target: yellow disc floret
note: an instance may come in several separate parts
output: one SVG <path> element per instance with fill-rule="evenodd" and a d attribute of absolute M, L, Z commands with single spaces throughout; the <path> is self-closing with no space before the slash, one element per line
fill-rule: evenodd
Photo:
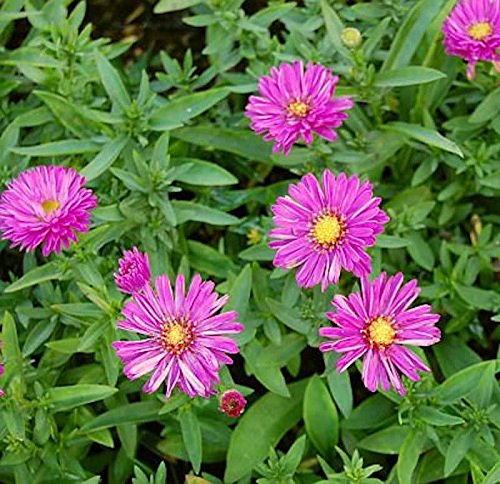
<path fill-rule="evenodd" d="M 177 355 L 185 351 L 190 346 L 194 339 L 194 336 L 192 328 L 190 324 L 183 321 L 175 321 L 171 322 L 166 322 L 163 326 L 160 338 L 163 348 L 169 352 Z"/>
<path fill-rule="evenodd" d="M 394 342 L 397 333 L 393 326 L 391 318 L 382 317 L 380 316 L 370 322 L 366 332 L 369 343 L 375 345 L 384 347 L 388 346 Z"/>
<path fill-rule="evenodd" d="M 490 22 L 479 22 L 472 25 L 468 28 L 468 32 L 471 37 L 476 40 L 483 40 L 488 37 L 493 33 L 493 28 Z"/>
<path fill-rule="evenodd" d="M 290 102 L 287 106 L 287 110 L 290 115 L 300 118 L 306 117 L 310 110 L 310 106 L 306 103 L 302 101 L 298 100 L 297 100 Z"/>
<path fill-rule="evenodd" d="M 56 200 L 47 200 L 41 203 L 44 212 L 48 215 L 50 215 L 53 211 L 58 209 L 60 207 L 60 203 Z"/>
<path fill-rule="evenodd" d="M 318 216 L 313 223 L 310 234 L 314 243 L 323 248 L 331 248 L 341 241 L 345 235 L 345 224 L 343 218 L 339 217 L 329 211 Z"/>

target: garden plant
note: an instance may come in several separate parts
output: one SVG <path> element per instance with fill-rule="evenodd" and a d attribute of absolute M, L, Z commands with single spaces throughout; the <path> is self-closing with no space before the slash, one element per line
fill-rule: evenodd
<path fill-rule="evenodd" d="M 500 349 L 500 209 L 500 0 L 1 0 L 0 9 L 0 483 L 164 484 L 191 483 L 290 484 L 294 483 L 489 484 L 500 483 Z"/>

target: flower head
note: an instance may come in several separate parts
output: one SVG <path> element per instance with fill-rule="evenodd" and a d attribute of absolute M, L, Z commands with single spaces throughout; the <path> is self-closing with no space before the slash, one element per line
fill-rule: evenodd
<path fill-rule="evenodd" d="M 500 0 L 461 0 L 455 7 L 443 24 L 444 42 L 445 50 L 447 54 L 461 57 L 468 62 L 467 74 L 470 79 L 475 76 L 475 66 L 478 61 L 487 61 L 496 62 L 500 61 L 500 54 L 498 50 L 500 46 Z"/>
<path fill-rule="evenodd" d="M 3 233 L 3 238 L 12 241 L 12 247 L 20 246 L 21 250 L 31 251 L 43 243 L 42 254 L 46 256 L 53 252 L 60 253 L 62 247 L 69 248 L 71 241 L 77 241 L 77 233 L 88 232 L 90 222 L 90 213 L 97 205 L 97 199 L 90 189 L 82 188 L 87 180 L 73 169 L 60 166 L 39 166 L 23 172 L 9 184 L 7 188 L 0 197 L 0 229 Z"/>
<path fill-rule="evenodd" d="M 120 291 L 127 294 L 132 294 L 141 290 L 144 286 L 150 282 L 151 276 L 148 253 L 141 253 L 135 246 L 131 249 L 133 250 L 125 251 L 123 257 L 118 261 L 119 265 L 119 271 L 114 274 L 115 283 Z"/>
<path fill-rule="evenodd" d="M 355 293 L 348 296 L 336 295 L 332 302 L 337 312 L 327 314 L 328 318 L 335 323 L 337 327 L 320 328 L 320 335 L 336 341 L 320 343 L 320 351 L 334 350 L 345 354 L 337 361 L 337 371 L 342 372 L 356 360 L 364 355 L 362 379 L 369 391 L 375 391 L 380 383 L 383 390 L 387 391 L 391 384 L 402 396 L 406 393 L 397 369 L 415 382 L 421 378 L 415 370 L 430 372 L 429 368 L 410 350 L 406 346 L 428 346 L 440 341 L 440 331 L 435 325 L 441 316 L 431 313 L 430 305 L 422 305 L 409 309 L 410 305 L 417 297 L 420 291 L 414 279 L 401 287 L 404 275 L 400 273 L 389 278 L 383 273 L 371 282 L 363 277 L 361 293 Z"/>
<path fill-rule="evenodd" d="M 361 183 L 356 175 L 349 177 L 342 173 L 336 178 L 331 171 L 325 170 L 322 177 L 322 187 L 313 174 L 306 174 L 298 184 L 289 186 L 288 196 L 279 197 L 272 209 L 275 228 L 270 231 L 270 237 L 277 239 L 268 245 L 277 250 L 273 265 L 286 269 L 298 267 L 296 278 L 298 285 L 311 288 L 321 282 L 323 291 L 330 284 L 337 284 L 342 267 L 358 277 L 371 273 L 371 259 L 364 249 L 375 244 L 376 235 L 383 231 L 383 226 L 388 220 L 387 214 L 379 208 L 380 198 L 373 196 L 371 183 L 367 181 Z"/>
<path fill-rule="evenodd" d="M 236 418 L 240 417 L 244 410 L 247 402 L 243 395 L 238 391 L 233 389 L 225 392 L 221 395 L 219 405 L 219 410 L 229 416 L 229 417 Z"/>
<path fill-rule="evenodd" d="M 183 392 L 192 397 L 197 395 L 208 397 L 214 393 L 213 386 L 219 382 L 218 372 L 222 364 L 231 364 L 232 360 L 227 354 L 239 353 L 238 345 L 228 336 L 243 331 L 243 326 L 236 321 L 237 314 L 234 310 L 217 314 L 227 301 L 228 296 L 219 297 L 214 290 L 214 283 L 210 281 L 202 282 L 200 275 L 195 275 L 186 294 L 184 276 L 178 275 L 173 291 L 169 278 L 165 275 L 161 275 L 155 280 L 156 292 L 149 284 L 145 285 L 142 291 L 134 294 L 132 299 L 126 303 L 123 312 L 125 319 L 118 322 L 118 327 L 124 330 L 144 335 L 148 338 L 137 341 L 119 341 L 112 343 L 119 357 L 125 364 L 124 373 L 130 379 L 136 379 L 148 373 L 154 372 L 143 388 L 146 393 L 155 392 L 165 380 L 166 384 L 166 396 L 169 397 L 176 386 Z"/>
<path fill-rule="evenodd" d="M 338 78 L 332 75 L 331 71 L 322 65 L 309 63 L 304 71 L 303 61 L 297 61 L 291 64 L 284 63 L 277 67 L 272 67 L 269 76 L 263 76 L 259 82 L 259 91 L 262 96 L 250 96 L 245 113 L 250 120 L 252 129 L 258 134 L 265 133 L 264 141 L 275 140 L 273 152 L 277 153 L 282 150 L 286 156 L 294 145 L 301 137 L 307 145 L 313 142 L 313 133 L 330 141 L 335 141 L 337 135 L 334 129 L 340 127 L 348 116 L 344 111 L 353 107 L 353 101 L 348 97 L 333 97 Z"/>

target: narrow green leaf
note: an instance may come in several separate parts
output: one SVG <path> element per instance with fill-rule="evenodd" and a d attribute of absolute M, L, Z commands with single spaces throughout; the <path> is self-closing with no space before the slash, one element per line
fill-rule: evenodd
<path fill-rule="evenodd" d="M 267 456 L 270 448 L 276 445 L 287 431 L 300 421 L 302 414 L 302 401 L 307 379 L 289 385 L 290 397 L 286 398 L 271 393 L 267 393 L 257 401 L 243 414 L 231 436 L 227 459 L 227 465 L 224 482 L 234 482 L 241 478 L 251 471 L 255 465 L 263 461 Z"/>
<path fill-rule="evenodd" d="M 177 175 L 175 179 L 181 182 L 201 186 L 221 186 L 230 185 L 238 183 L 238 179 L 228 171 L 221 167 L 213 163 L 202 160 L 191 158 L 172 158 L 172 164 L 176 166 L 189 165 L 186 170 L 184 170 Z"/>
<path fill-rule="evenodd" d="M 190 201 L 172 200 L 172 206 L 175 210 L 178 224 L 181 224 L 187 221 L 196 221 L 216 225 L 231 225 L 239 223 L 240 220 L 236 217 L 219 210 Z"/>
<path fill-rule="evenodd" d="M 301 334 L 307 334 L 311 328 L 311 324 L 301 318 L 300 313 L 294 308 L 286 305 L 272 298 L 266 298 L 266 302 L 271 310 L 274 316 L 285 325 Z"/>
<path fill-rule="evenodd" d="M 126 111 L 130 107 L 131 103 L 130 99 L 122 80 L 116 69 L 111 64 L 108 59 L 101 54 L 97 49 L 95 55 L 96 62 L 99 74 L 104 87 L 110 99 L 122 109 L 122 111 Z"/>
<path fill-rule="evenodd" d="M 474 123 L 483 123 L 487 122 L 497 116 L 499 111 L 500 101 L 500 87 L 499 87 L 488 94 L 475 109 L 473 113 L 469 116 L 469 122 Z"/>
<path fill-rule="evenodd" d="M 225 88 L 218 88 L 177 98 L 152 112 L 150 120 L 150 125 L 153 130 L 161 131 L 174 129 L 180 127 L 187 121 L 201 114 L 209 109 L 226 97 L 227 97 L 230 91 Z"/>
<path fill-rule="evenodd" d="M 377 241 L 376 243 L 377 247 L 390 249 L 406 247 L 408 245 L 408 241 L 401 237 L 381 234 L 377 236 Z"/>
<path fill-rule="evenodd" d="M 188 241 L 189 255 L 189 260 L 192 266 L 197 270 L 219 277 L 226 278 L 229 271 L 236 273 L 237 269 L 231 260 L 226 256 L 211 247 L 196 241 Z"/>
<path fill-rule="evenodd" d="M 426 438 L 423 434 L 415 429 L 411 429 L 407 434 L 401 448 L 397 464 L 397 474 L 400 484 L 411 484 L 413 473 L 415 469 L 421 452 L 425 443 Z"/>
<path fill-rule="evenodd" d="M 202 2 L 202 0 L 160 0 L 155 6 L 153 10 L 155 14 L 160 14 L 186 9 L 190 7 L 198 4 Z"/>
<path fill-rule="evenodd" d="M 392 455 L 396 455 L 400 453 L 401 448 L 410 429 L 405 425 L 392 425 L 368 436 L 362 439 L 359 443 L 359 447 L 373 452 Z"/>
<path fill-rule="evenodd" d="M 22 155 L 44 157 L 61 156 L 88 153 L 99 151 L 101 145 L 91 140 L 69 139 L 60 141 L 50 142 L 38 145 L 26 147 L 19 147 L 11 148 L 12 152 Z"/>
<path fill-rule="evenodd" d="M 56 326 L 58 321 L 56 316 L 47 321 L 43 319 L 33 326 L 27 336 L 23 346 L 22 353 L 24 357 L 31 355 L 35 351 L 48 339 L 49 339 Z"/>
<path fill-rule="evenodd" d="M 420 416 L 425 422 L 430 424 L 434 426 L 450 426 L 457 425 L 465 423 L 463 419 L 459 417 L 445 413 L 435 408 L 424 406 L 419 408 L 419 412 Z"/>
<path fill-rule="evenodd" d="M 25 274 L 19 279 L 10 285 L 5 290 L 6 293 L 10 293 L 18 291 L 49 280 L 59 280 L 63 274 L 57 261 L 53 261 L 41 266 L 35 268 Z"/>
<path fill-rule="evenodd" d="M 264 242 L 259 244 L 250 246 L 239 253 L 239 257 L 244 260 L 251 261 L 269 261 L 273 260 L 275 253 L 272 249 L 269 249 L 268 242 Z"/>
<path fill-rule="evenodd" d="M 2 325 L 3 341 L 4 345 L 2 350 L 5 360 L 6 370 L 8 374 L 12 371 L 19 371 L 22 369 L 23 359 L 19 345 L 16 324 L 15 320 L 9 312 L 5 311 L 3 318 Z"/>
<path fill-rule="evenodd" d="M 95 179 L 110 168 L 125 147 L 128 141 L 128 137 L 122 135 L 105 144 L 95 158 L 80 171 L 80 174 L 85 177 L 89 181 Z"/>
<path fill-rule="evenodd" d="M 414 5 L 400 26 L 395 37 L 392 42 L 388 55 L 381 68 L 382 71 L 388 71 L 408 65 L 419 46 L 422 39 L 427 29 L 440 9 L 442 0 L 422 0 Z"/>
<path fill-rule="evenodd" d="M 330 461 L 333 457 L 335 452 L 335 446 L 338 442 L 339 430 L 339 420 L 337 411 L 334 403 L 327 388 L 319 376 L 315 375 L 310 378 L 304 394 L 303 412 L 305 427 L 308 435 L 315 447 L 324 457 Z"/>
<path fill-rule="evenodd" d="M 445 477 L 448 477 L 459 464 L 464 457 L 471 446 L 474 437 L 472 429 L 465 429 L 460 432 L 455 434 L 450 443 L 446 452 L 445 458 L 444 471 Z"/>
<path fill-rule="evenodd" d="M 327 0 L 321 0 L 321 9 L 328 36 L 329 39 L 335 50 L 344 58 L 350 60 L 351 56 L 349 50 L 343 45 L 340 34 L 344 26 L 340 18 L 335 11 L 329 4 Z"/>
<path fill-rule="evenodd" d="M 407 248 L 408 252 L 414 261 L 426 270 L 430 271 L 433 269 L 435 262 L 435 257 L 431 247 L 428 243 L 422 236 L 419 232 L 411 232 L 406 235 L 406 237 L 409 242 L 409 244 Z"/>
<path fill-rule="evenodd" d="M 383 127 L 386 129 L 404 135 L 428 145 L 439 148 L 445 151 L 456 154 L 463 158 L 463 153 L 458 145 L 451 141 L 434 130 L 417 125 L 401 122 L 390 122 Z"/>
<path fill-rule="evenodd" d="M 189 406 L 180 410 L 178 416 L 180 423 L 184 444 L 195 473 L 199 474 L 202 458 L 202 437 L 200 425 L 192 406 Z"/>
<path fill-rule="evenodd" d="M 48 393 L 49 394 L 47 403 L 52 406 L 54 411 L 66 411 L 76 407 L 90 403 L 107 398 L 117 392 L 117 388 L 104 385 L 88 384 L 77 384 L 79 385 L 55 387 L 51 388 Z"/>
<path fill-rule="evenodd" d="M 251 267 L 248 263 L 238 275 L 234 281 L 229 291 L 230 298 L 226 308 L 229 310 L 236 310 L 242 320 L 247 311 L 251 292 L 252 280 L 252 271 Z"/>
<path fill-rule="evenodd" d="M 396 87 L 412 85 L 423 84 L 447 77 L 443 72 L 430 68 L 418 66 L 408 66 L 403 68 L 386 71 L 381 72 L 375 75 L 374 82 L 374 87 Z"/>

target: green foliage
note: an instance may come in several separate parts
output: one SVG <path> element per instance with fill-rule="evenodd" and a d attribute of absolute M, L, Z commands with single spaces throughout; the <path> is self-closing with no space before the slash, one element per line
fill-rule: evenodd
<path fill-rule="evenodd" d="M 201 40 L 202 48 L 182 53 L 163 44 L 161 53 L 132 51 L 133 37 L 116 42 L 92 34 L 90 5 L 60 0 L 5 0 L 0 6 L 0 177 L 2 187 L 26 168 L 42 164 L 70 165 L 84 175 L 99 199 L 90 231 L 60 257 L 22 254 L 0 241 L 0 312 L 5 370 L 0 382 L 7 395 L 0 400 L 0 481 L 5 483 L 98 482 L 152 484 L 183 482 L 190 469 L 187 482 L 331 483 L 492 482 L 499 482 L 500 395 L 498 380 L 500 219 L 496 205 L 500 190 L 498 80 L 489 64 L 478 64 L 476 79 L 467 82 L 461 61 L 444 55 L 440 27 L 454 0 L 422 0 L 354 2 L 325 0 L 250 2 L 239 0 L 160 0 L 154 7 L 155 13 L 180 12 L 158 18 L 164 30 L 181 16 L 187 32 Z M 420 301 L 441 314 L 442 342 L 420 353 L 434 371 L 417 382 L 404 381 L 409 393 L 404 399 L 390 391 L 368 395 L 355 368 L 339 375 L 334 368 L 338 355 L 318 353 L 318 328 L 325 324 L 332 296 L 355 290 L 356 279 L 345 272 L 336 288 L 301 290 L 294 283 L 294 273 L 273 268 L 268 233 L 272 225 L 270 207 L 305 172 L 321 173 L 326 167 L 371 179 L 391 220 L 371 251 L 375 271 L 401 272 L 421 285 Z M 238 385 L 250 404 L 237 422 L 217 411 L 217 398 L 192 400 L 177 391 L 167 402 L 160 392 L 152 396 L 141 392 L 142 381 L 127 381 L 110 343 L 121 337 L 115 326 L 125 299 L 114 287 L 112 275 L 122 251 L 135 245 L 149 253 L 154 274 L 200 273 L 215 280 L 218 292 L 230 294 L 229 308 L 237 311 L 246 330 L 235 338 L 242 349 L 230 371 L 223 369 L 220 389 Z M 326 65 L 341 77 L 336 94 L 352 96 L 356 103 L 335 144 L 316 139 L 308 149 L 296 146 L 288 157 L 272 154 L 272 147 L 251 131 L 243 112 L 248 97 L 271 66 L 299 58 Z M 341 34 L 345 27 L 357 27 L 363 39 L 358 47 L 346 47 Z"/>

